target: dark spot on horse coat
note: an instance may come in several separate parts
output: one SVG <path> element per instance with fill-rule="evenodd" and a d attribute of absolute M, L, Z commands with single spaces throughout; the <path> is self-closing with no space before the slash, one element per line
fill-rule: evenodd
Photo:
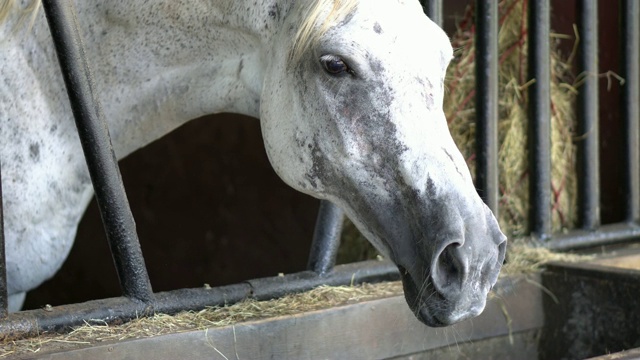
<path fill-rule="evenodd" d="M 382 32 L 382 28 L 381 26 L 377 21 L 374 25 L 373 30 L 374 28 L 374 30 L 377 34 L 381 34 Z"/>
<path fill-rule="evenodd" d="M 318 141 L 314 136 L 313 144 L 312 148 L 316 148 L 312 153 L 312 167 L 309 172 L 306 176 L 309 182 L 314 189 L 318 187 L 317 180 L 319 179 L 321 180 L 332 174 L 328 174 L 328 170 L 325 164 L 325 158 L 319 149 L 321 149 L 318 145 Z"/>
<path fill-rule="evenodd" d="M 436 187 L 434 182 L 431 177 L 428 177 L 426 187 L 429 198 L 432 199 L 436 197 L 437 188 Z"/>
<path fill-rule="evenodd" d="M 238 69 L 237 72 L 237 77 L 239 78 L 244 66 L 243 61 L 243 59 L 241 59 L 239 63 Z"/>
<path fill-rule="evenodd" d="M 376 59 L 370 59 L 370 66 L 373 72 L 378 73 L 384 72 L 385 68 L 383 64 L 380 60 Z"/>
<path fill-rule="evenodd" d="M 33 143 L 29 146 L 29 150 L 30 158 L 34 161 L 39 161 L 40 157 L 40 145 L 37 143 Z"/>
<path fill-rule="evenodd" d="M 268 13 L 269 17 L 273 18 L 277 21 L 281 20 L 280 19 L 280 10 L 277 3 L 275 3 L 269 8 Z"/>

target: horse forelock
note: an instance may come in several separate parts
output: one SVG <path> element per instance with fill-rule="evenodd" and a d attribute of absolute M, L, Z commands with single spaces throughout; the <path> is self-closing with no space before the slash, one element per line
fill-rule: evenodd
<path fill-rule="evenodd" d="M 306 12 L 295 36 L 292 45 L 290 53 L 290 57 L 293 62 L 297 62 L 308 49 L 316 44 L 323 35 L 333 26 L 339 23 L 352 13 L 355 9 L 360 0 L 317 0 L 311 2 L 305 10 Z"/>
<path fill-rule="evenodd" d="M 12 25 L 12 29 L 16 30 L 26 22 L 28 23 L 28 29 L 30 29 L 34 22 L 39 8 L 41 4 L 41 0 L 27 0 L 21 2 L 17 0 L 0 0 L 0 25 L 7 21 L 13 12 L 17 12 L 19 16 L 16 21 Z"/>
<path fill-rule="evenodd" d="M 17 7 L 16 4 L 16 0 L 1 0 L 0 3 L 0 23 L 4 22 L 5 20 L 13 10 L 13 9 Z"/>

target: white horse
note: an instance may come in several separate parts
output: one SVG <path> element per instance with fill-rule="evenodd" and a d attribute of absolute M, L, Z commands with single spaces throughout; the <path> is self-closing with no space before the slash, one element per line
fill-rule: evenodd
<path fill-rule="evenodd" d="M 101 0 L 76 2 L 79 23 L 118 159 L 192 119 L 211 113 L 234 112 L 260 118 L 268 158 L 278 175 L 293 188 L 321 199 L 327 199 L 340 206 L 377 249 L 398 265 L 402 275 L 407 302 L 419 319 L 431 326 L 447 325 L 479 314 L 484 308 L 488 291 L 495 283 L 504 258 L 506 241 L 493 215 L 478 196 L 467 167 L 449 133 L 442 109 L 445 71 L 453 52 L 446 34 L 424 15 L 418 0 L 219 0 L 197 1 L 151 0 L 142 2 Z M 32 24 L 24 13 L 28 0 L 18 4 L 0 0 L 4 18 L 0 30 L 0 157 L 2 164 L 8 286 L 11 311 L 20 309 L 26 291 L 35 288 L 59 269 L 72 245 L 77 225 L 92 195 L 92 189 L 43 11 L 37 9 Z"/>

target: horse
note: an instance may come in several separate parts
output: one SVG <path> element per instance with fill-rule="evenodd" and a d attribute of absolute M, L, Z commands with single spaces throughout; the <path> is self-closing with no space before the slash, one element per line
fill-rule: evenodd
<path fill-rule="evenodd" d="M 443 30 L 425 16 L 418 0 L 221 0 L 180 2 L 165 0 L 130 2 L 100 0 L 76 2 L 78 21 L 118 160 L 190 120 L 208 114 L 231 112 L 259 118 L 269 160 L 279 177 L 294 189 L 338 205 L 373 245 L 399 268 L 407 303 L 418 319 L 430 326 L 444 326 L 476 316 L 484 309 L 488 293 L 496 282 L 505 256 L 506 240 L 494 216 L 478 195 L 465 161 L 453 141 L 442 109 L 446 68 L 453 55 L 451 44 Z M 10 312 L 19 310 L 26 293 L 56 273 L 69 253 L 81 217 L 93 192 L 43 12 L 27 0 L 0 0 L 0 58 L 0 152 L 5 223 L 7 281 Z"/>

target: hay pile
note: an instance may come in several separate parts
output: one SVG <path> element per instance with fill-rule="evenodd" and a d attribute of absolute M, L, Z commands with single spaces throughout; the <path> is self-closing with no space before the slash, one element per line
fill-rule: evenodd
<path fill-rule="evenodd" d="M 522 242 L 517 242 L 509 245 L 507 252 L 507 260 L 500 273 L 500 277 L 521 274 L 531 274 L 543 270 L 546 264 L 552 262 L 574 263 L 588 261 L 596 257 L 589 255 L 584 255 L 568 253 L 557 253 L 543 247 L 529 245 Z"/>
<path fill-rule="evenodd" d="M 499 177 L 500 197 L 499 222 L 504 233 L 512 240 L 529 235 L 529 208 L 527 134 L 527 89 L 534 81 L 527 81 L 527 0 L 501 0 L 499 4 L 499 125 Z M 554 42 L 551 51 L 551 85 L 552 117 L 551 121 L 552 187 L 552 231 L 561 231 L 575 227 L 577 216 L 575 211 L 577 190 L 575 166 L 576 150 L 573 140 L 575 127 L 573 106 L 576 94 L 569 59 L 562 59 Z M 475 176 L 475 30 L 472 7 L 468 7 L 451 40 L 456 53 L 447 71 L 444 109 L 452 136 L 468 163 L 471 173 Z M 342 263 L 375 258 L 377 253 L 351 223 L 347 221 L 338 260 Z M 567 36 L 553 34 L 552 39 L 571 39 Z"/>

